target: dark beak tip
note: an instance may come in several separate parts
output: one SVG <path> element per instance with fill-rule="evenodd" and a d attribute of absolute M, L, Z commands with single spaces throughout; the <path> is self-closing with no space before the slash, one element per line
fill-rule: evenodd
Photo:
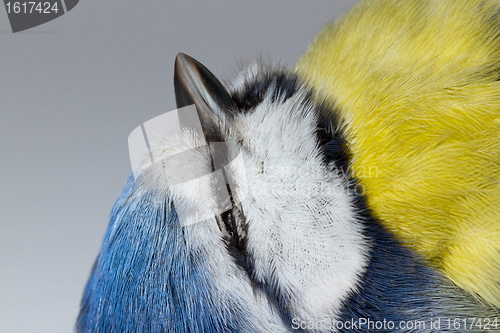
<path fill-rule="evenodd" d="M 175 59 L 174 66 L 175 72 L 191 72 L 201 66 L 201 64 L 193 58 L 186 54 L 182 53 L 178 53 Z"/>
<path fill-rule="evenodd" d="M 185 64 L 188 56 L 187 55 L 183 53 L 179 53 L 176 57 L 175 59 L 174 66 L 174 75 L 178 75 L 178 74 L 182 69 L 186 67 Z"/>
<path fill-rule="evenodd" d="M 178 59 L 182 59 L 182 60 L 186 58 L 193 58 L 188 55 L 182 52 L 179 52 L 176 57 L 176 61 Z"/>
<path fill-rule="evenodd" d="M 175 59 L 174 70 L 174 82 L 175 96 L 178 109 L 190 105 L 195 105 L 205 134 L 208 142 L 216 142 L 223 141 L 223 129 L 227 116 L 226 111 L 236 109 L 234 103 L 229 93 L 216 77 L 201 63 L 189 56 L 183 53 L 178 53 Z"/>
<path fill-rule="evenodd" d="M 186 60 L 189 56 L 185 55 L 187 54 L 182 53 L 178 53 L 175 59 L 175 67 L 176 67 L 181 63 L 186 61 Z"/>

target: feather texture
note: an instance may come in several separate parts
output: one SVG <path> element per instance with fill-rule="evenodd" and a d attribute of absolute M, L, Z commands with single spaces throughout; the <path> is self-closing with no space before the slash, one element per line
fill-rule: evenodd
<path fill-rule="evenodd" d="M 362 1 L 339 20 L 323 28 L 293 72 L 275 69 L 258 64 L 242 72 L 228 91 L 203 65 L 182 54 L 176 63 L 176 95 L 184 104 L 193 102 L 202 111 L 204 138 L 190 127 L 182 127 L 171 137 L 159 141 L 149 153 L 160 161 L 128 179 L 114 206 L 102 246 L 85 289 L 76 326 L 76 332 L 316 332 L 484 332 L 480 326 L 457 327 L 454 319 L 477 317 L 493 321 L 499 316 L 500 218 L 499 154 L 500 94 L 499 1 L 403 0 Z M 179 223 L 191 211 L 209 211 L 217 206 L 219 183 L 211 176 L 216 162 L 209 139 L 224 140 L 227 156 L 238 156 L 245 171 L 222 168 L 233 184 L 227 186 L 232 205 L 228 211 L 197 223 Z M 181 159 L 167 160 L 174 153 L 185 152 Z M 247 190 L 242 198 L 232 186 Z"/>
<path fill-rule="evenodd" d="M 432 265 L 440 269 L 452 280 L 467 291 L 495 305 L 500 306 L 500 28 L 500 2 L 477 0 L 403 0 L 362 1 L 340 19 L 326 26 L 318 35 L 295 69 L 314 86 L 319 96 L 337 104 L 348 125 L 348 140 L 351 144 L 353 171 L 365 186 L 369 206 L 382 221 L 407 244 L 425 256 Z"/>

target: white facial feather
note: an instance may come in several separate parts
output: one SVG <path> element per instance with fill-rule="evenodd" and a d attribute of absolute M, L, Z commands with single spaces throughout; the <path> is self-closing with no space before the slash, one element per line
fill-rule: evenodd
<path fill-rule="evenodd" d="M 277 285 L 280 291 L 289 297 L 294 315 L 305 320 L 332 320 L 349 293 L 355 291 L 360 277 L 368 263 L 366 243 L 361 233 L 361 226 L 356 220 L 352 201 L 353 196 L 347 188 L 347 180 L 326 169 L 318 148 L 315 135 L 316 127 L 316 117 L 312 110 L 302 110 L 313 106 L 303 105 L 303 95 L 297 94 L 283 103 L 271 101 L 270 95 L 250 113 L 238 115 L 235 120 L 235 131 L 243 141 L 243 151 L 248 177 L 249 191 L 248 198 L 242 202 L 244 214 L 248 225 L 248 251 L 254 257 L 256 274 L 259 279 L 269 284 Z"/>
<path fill-rule="evenodd" d="M 356 219 L 353 195 L 350 191 L 347 176 L 329 169 L 323 162 L 316 138 L 317 118 L 312 106 L 304 102 L 305 92 L 300 92 L 285 101 L 272 101 L 271 93 L 253 111 L 234 115 L 226 142 L 230 148 L 241 152 L 245 174 L 233 178 L 236 183 L 240 180 L 244 182 L 236 185 L 246 190 L 241 205 L 247 226 L 247 253 L 253 258 L 255 279 L 276 291 L 289 301 L 288 305 L 292 316 L 308 321 L 330 321 L 336 318 L 349 294 L 357 290 L 359 280 L 368 263 L 368 246 L 361 232 L 362 226 Z M 230 308 L 232 304 L 244 304 L 250 313 L 258 313 L 256 325 L 259 330 L 267 332 L 287 332 L 287 328 L 276 310 L 262 290 L 256 289 L 247 272 L 237 264 L 229 252 L 215 218 L 206 218 L 203 222 L 185 226 L 185 239 L 192 253 L 201 253 L 205 258 L 204 264 L 215 286 L 214 299 L 223 302 L 223 308 Z M 169 188 L 179 216 L 192 214 L 190 210 L 204 211 L 216 206 L 213 177 L 203 177 L 194 182 L 180 183 Z M 180 178 L 184 173 L 198 174 L 200 167 L 206 175 L 210 167 L 208 150 L 199 149 L 186 156 L 190 163 L 169 166 L 170 177 Z M 182 151 L 199 146 L 199 139 L 187 132 L 181 132 L 163 144 L 164 153 L 170 155 L 176 150 Z M 162 166 L 154 172 L 151 180 L 155 185 L 169 183 Z"/>

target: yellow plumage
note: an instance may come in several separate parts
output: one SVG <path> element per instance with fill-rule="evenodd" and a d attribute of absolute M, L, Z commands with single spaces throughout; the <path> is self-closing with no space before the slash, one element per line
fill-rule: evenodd
<path fill-rule="evenodd" d="M 500 305 L 500 1 L 470 0 L 378 0 L 360 2 L 349 12 L 322 30 L 297 65 L 296 70 L 317 89 L 319 95 L 338 105 L 346 121 L 353 155 L 352 168 L 365 187 L 369 205 L 384 224 L 465 290 L 495 305 Z"/>

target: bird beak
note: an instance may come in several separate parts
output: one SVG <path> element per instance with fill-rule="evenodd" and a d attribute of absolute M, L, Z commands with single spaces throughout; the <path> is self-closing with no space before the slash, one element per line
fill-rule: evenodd
<path fill-rule="evenodd" d="M 174 79 L 175 95 L 178 109 L 190 105 L 195 105 L 205 137 L 207 143 L 212 142 L 223 142 L 224 138 L 225 128 L 228 116 L 228 111 L 237 109 L 229 93 L 215 76 L 203 65 L 191 57 L 180 52 L 175 59 Z M 186 119 L 180 119 L 181 126 L 188 127 L 191 122 Z"/>

